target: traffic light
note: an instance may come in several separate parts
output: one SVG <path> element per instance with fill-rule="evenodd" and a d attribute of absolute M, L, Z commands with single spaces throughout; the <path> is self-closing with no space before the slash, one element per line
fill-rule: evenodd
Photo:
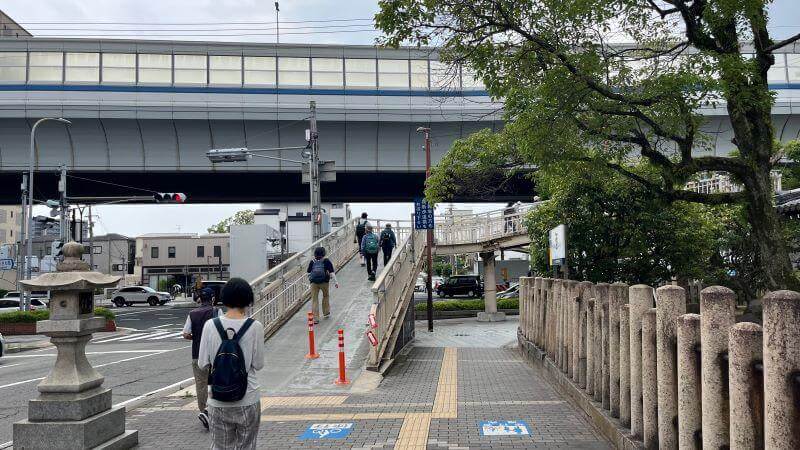
<path fill-rule="evenodd" d="M 160 203 L 184 203 L 188 197 L 183 193 L 155 193 L 153 196 L 155 202 Z"/>

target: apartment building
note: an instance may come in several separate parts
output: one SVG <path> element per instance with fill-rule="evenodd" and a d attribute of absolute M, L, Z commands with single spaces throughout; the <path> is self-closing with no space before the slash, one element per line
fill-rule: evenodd
<path fill-rule="evenodd" d="M 177 284 L 185 288 L 191 285 L 194 279 L 199 276 L 208 280 L 224 280 L 229 278 L 230 254 L 230 234 L 210 234 L 200 235 L 192 233 L 153 233 L 136 237 L 134 274 L 139 275 L 140 283 L 159 290 L 165 290 Z"/>

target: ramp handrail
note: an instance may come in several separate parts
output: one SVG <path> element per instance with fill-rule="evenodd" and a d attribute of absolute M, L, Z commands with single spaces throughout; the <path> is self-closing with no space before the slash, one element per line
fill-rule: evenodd
<path fill-rule="evenodd" d="M 422 263 L 426 242 L 425 231 L 413 230 L 409 227 L 408 232 L 403 240 L 398 237 L 398 245 L 389 262 L 377 278 L 372 287 L 375 302 L 372 307 L 370 314 L 374 314 L 378 327 L 372 330 L 379 343 L 371 348 L 367 367 L 376 371 L 388 352 L 393 347 L 406 311 L 412 301 L 413 288 Z"/>
<path fill-rule="evenodd" d="M 435 245 L 448 245 L 471 244 L 486 242 L 496 240 L 507 237 L 527 234 L 525 219 L 529 211 L 535 208 L 537 203 L 517 205 L 513 207 L 488 212 L 465 216 L 456 216 L 452 217 L 444 216 L 437 218 L 437 224 L 435 230 Z"/>

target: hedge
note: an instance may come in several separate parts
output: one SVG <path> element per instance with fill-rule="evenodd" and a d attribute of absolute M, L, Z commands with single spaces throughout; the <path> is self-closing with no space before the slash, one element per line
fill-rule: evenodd
<path fill-rule="evenodd" d="M 484 300 L 480 299 L 476 299 L 474 300 L 458 300 L 436 301 L 433 304 L 435 311 L 481 311 L 485 309 Z M 501 299 L 497 301 L 497 308 L 501 310 L 507 309 L 512 310 L 518 309 L 519 305 L 518 298 L 512 298 L 508 299 Z M 416 311 L 425 311 L 427 307 L 426 303 L 420 303 L 415 306 Z"/>
<path fill-rule="evenodd" d="M 0 314 L 0 323 L 32 323 L 41 320 L 47 320 L 49 317 L 49 310 L 36 310 L 34 311 L 14 311 Z M 113 320 L 115 317 L 114 313 L 109 309 L 101 307 L 96 307 L 94 310 L 94 315 L 106 318 L 108 320 Z"/>

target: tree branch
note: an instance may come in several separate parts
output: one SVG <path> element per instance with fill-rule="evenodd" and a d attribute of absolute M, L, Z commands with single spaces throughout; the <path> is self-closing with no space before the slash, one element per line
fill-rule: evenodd
<path fill-rule="evenodd" d="M 769 46 L 764 49 L 765 52 L 772 52 L 793 43 L 798 40 L 800 40 L 800 32 L 798 34 Z"/>

